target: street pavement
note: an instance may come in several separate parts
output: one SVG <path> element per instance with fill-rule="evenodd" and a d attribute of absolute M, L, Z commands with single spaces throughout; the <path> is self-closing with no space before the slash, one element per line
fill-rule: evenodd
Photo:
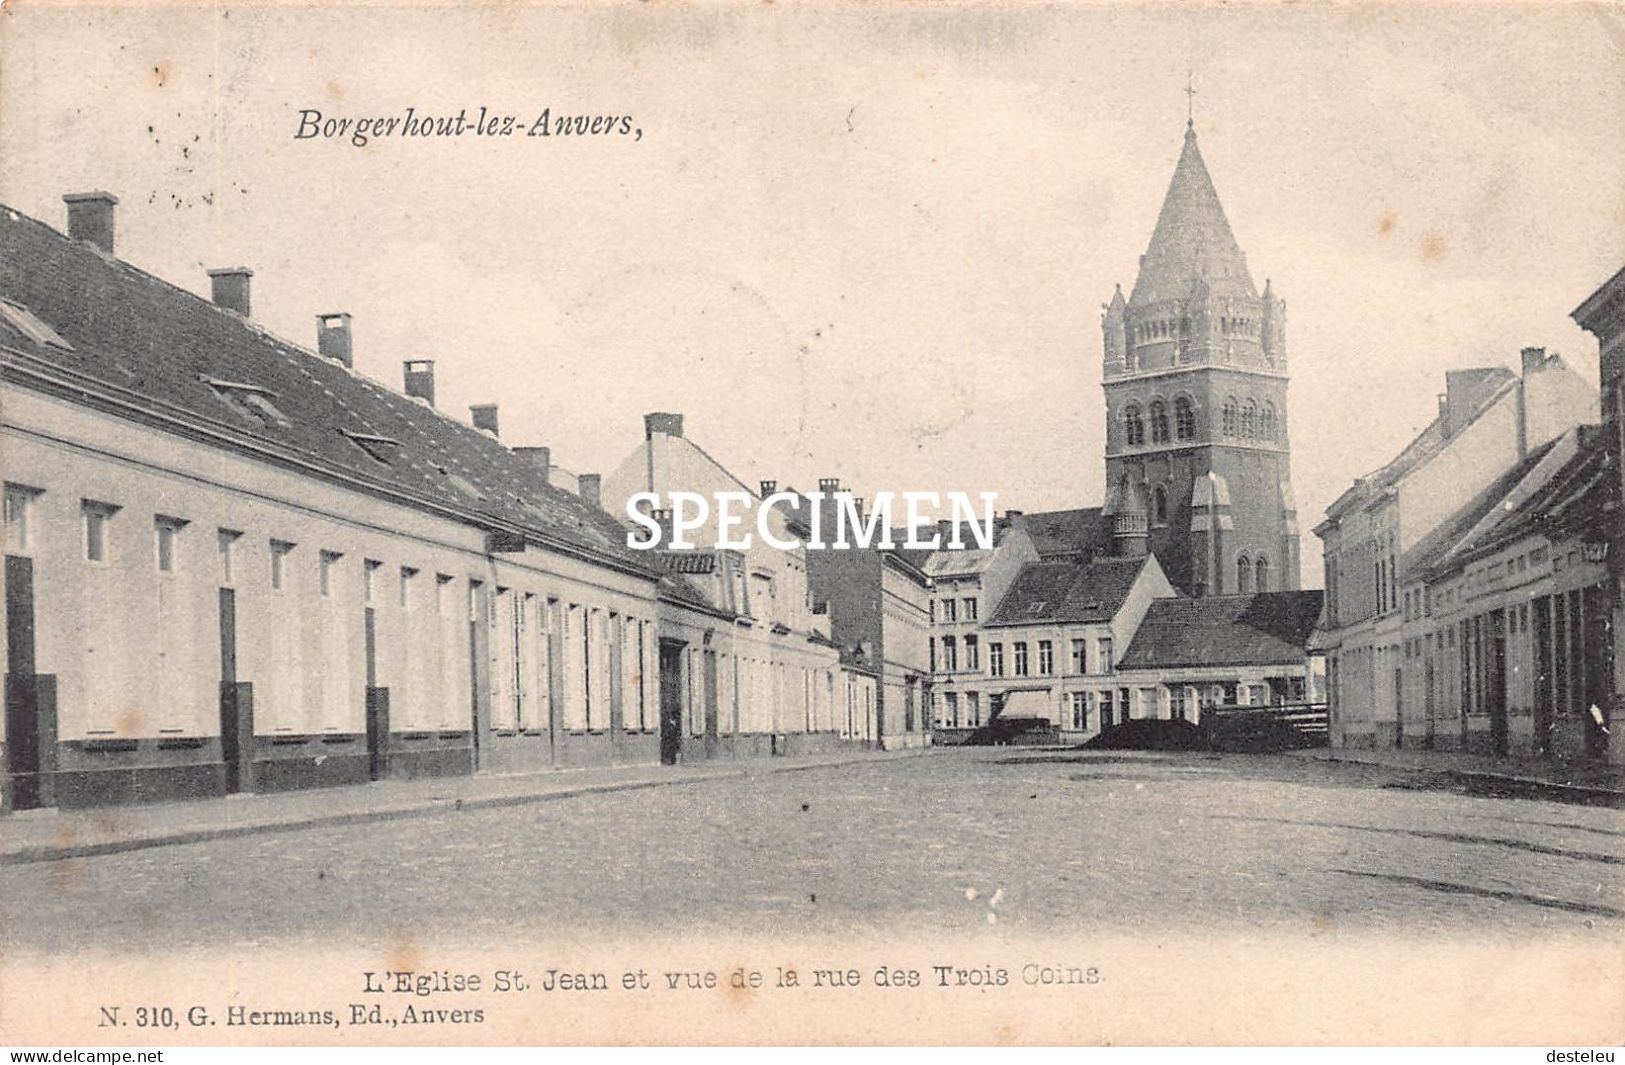
<path fill-rule="evenodd" d="M 1178 929 L 1308 932 L 1327 927 L 1378 933 L 1613 936 L 1625 931 L 1625 814 L 1611 809 L 1538 800 L 1477 797 L 1435 787 L 1411 770 L 1284 756 L 959 749 L 908 757 L 690 778 L 635 790 L 589 791 L 539 803 L 436 810 L 407 818 L 319 825 L 0 867 L 0 943 L 18 949 L 164 948 L 377 940 L 381 935 L 432 930 L 495 942 L 550 930 L 768 935 L 790 928 L 807 933 L 1127 932 Z"/>

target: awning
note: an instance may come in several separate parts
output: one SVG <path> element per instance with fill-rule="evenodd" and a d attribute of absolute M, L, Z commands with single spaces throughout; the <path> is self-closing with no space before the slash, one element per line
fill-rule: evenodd
<path fill-rule="evenodd" d="M 1006 693 L 1001 718 L 1038 718 L 1055 721 L 1054 705 L 1051 693 L 1046 690 L 1020 690 Z"/>

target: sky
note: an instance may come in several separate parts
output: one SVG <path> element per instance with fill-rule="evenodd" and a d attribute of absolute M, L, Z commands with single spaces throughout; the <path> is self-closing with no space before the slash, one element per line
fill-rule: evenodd
<path fill-rule="evenodd" d="M 464 417 L 469 403 L 499 402 L 504 440 L 546 446 L 573 472 L 610 471 L 640 441 L 644 411 L 681 411 L 688 434 L 748 483 L 768 478 L 807 489 L 829 475 L 869 497 L 882 490 L 997 491 L 1001 510 L 1097 506 L 1104 497 L 1100 309 L 1118 283 L 1130 289 L 1180 147 L 1189 103 L 1203 154 L 1258 286 L 1270 279 L 1287 304 L 1289 420 L 1307 585 L 1321 583 L 1312 527 L 1351 480 L 1381 465 L 1433 416 L 1446 369 L 1517 364 L 1521 346 L 1555 349 L 1594 383 L 1597 345 L 1567 315 L 1625 261 L 1625 12 L 1580 4 L 1253 5 L 696 3 L 363 7 L 189 5 L 117 10 L 13 0 L 0 13 L 0 203 L 64 228 L 63 193 L 105 188 L 119 196 L 118 254 L 137 266 L 204 295 L 210 266 L 254 269 L 254 317 L 280 336 L 313 347 L 316 313 L 353 313 L 357 370 L 399 388 L 403 359 L 435 358 L 439 407 Z M 538 114 L 628 116 L 638 136 L 349 140 L 296 137 L 302 109 L 344 119 L 479 111 L 534 121 Z"/>

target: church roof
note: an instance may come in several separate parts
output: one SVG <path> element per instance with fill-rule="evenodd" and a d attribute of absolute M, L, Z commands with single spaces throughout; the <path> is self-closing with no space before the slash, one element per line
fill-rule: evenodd
<path fill-rule="evenodd" d="M 1101 507 L 1093 507 L 1047 512 L 1030 512 L 1021 517 L 1022 526 L 1029 535 L 1041 559 L 1087 559 L 1109 540 L 1109 523 L 1104 519 Z"/>
<path fill-rule="evenodd" d="M 1254 298 L 1258 295 L 1198 147 L 1194 127 L 1187 127 L 1183 146 L 1128 305 L 1131 307 L 1186 297 L 1203 287 L 1212 295 Z"/>

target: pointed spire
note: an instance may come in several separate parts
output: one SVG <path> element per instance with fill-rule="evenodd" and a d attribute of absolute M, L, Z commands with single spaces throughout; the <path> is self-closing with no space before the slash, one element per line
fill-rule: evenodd
<path fill-rule="evenodd" d="M 1183 147 L 1130 299 L 1131 307 L 1186 297 L 1196 282 L 1203 280 L 1214 295 L 1258 298 L 1256 290 L 1200 152 L 1193 123 L 1188 121 Z"/>

